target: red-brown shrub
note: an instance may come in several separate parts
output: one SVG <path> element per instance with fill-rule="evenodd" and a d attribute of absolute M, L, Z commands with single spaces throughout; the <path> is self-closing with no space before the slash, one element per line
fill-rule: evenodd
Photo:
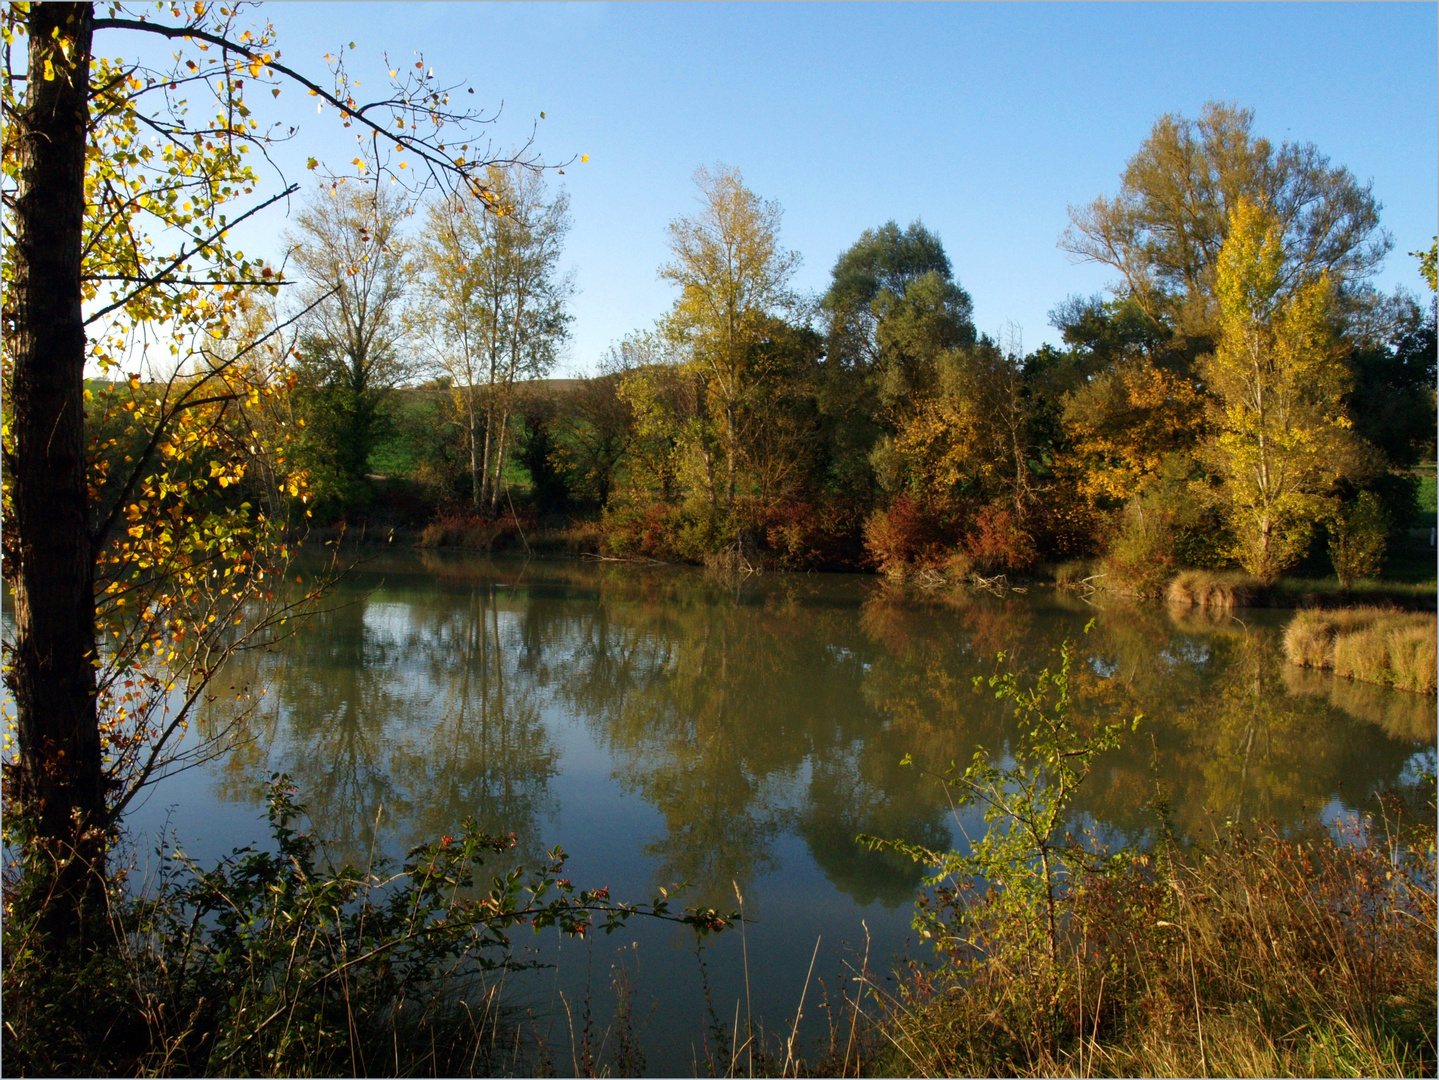
<path fill-rule="evenodd" d="M 865 562 L 860 524 L 861 512 L 854 507 L 835 502 L 812 503 L 804 500 L 788 500 L 767 509 L 762 518 L 761 528 L 766 544 L 780 566 L 786 569 L 806 569 L 835 568 L 861 565 Z"/>
<path fill-rule="evenodd" d="M 886 572 L 905 567 L 913 568 L 935 566 L 944 561 L 944 552 L 939 533 L 939 524 L 934 515 L 907 494 L 900 494 L 889 508 L 875 511 L 866 521 L 864 527 L 865 545 L 880 570 Z"/>
<path fill-rule="evenodd" d="M 1037 557 L 1032 538 L 1011 509 L 992 504 L 980 509 L 964 542 L 964 549 L 980 572 L 1021 571 L 1032 567 Z"/>

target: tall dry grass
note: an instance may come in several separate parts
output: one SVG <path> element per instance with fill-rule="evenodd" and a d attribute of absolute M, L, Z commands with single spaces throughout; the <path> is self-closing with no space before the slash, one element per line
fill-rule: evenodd
<path fill-rule="evenodd" d="M 1331 611 L 1307 610 L 1298 612 L 1284 631 L 1285 656 L 1293 665 L 1333 670 L 1338 676 L 1429 695 L 1436 692 L 1436 668 L 1439 664 L 1439 638 L 1433 613 L 1408 613 L 1371 607 Z"/>
<path fill-rule="evenodd" d="M 1168 585 L 1164 596 L 1170 605 L 1181 607 L 1187 606 L 1216 611 L 1227 611 L 1252 604 L 1259 593 L 1259 583 L 1244 575 L 1194 569 L 1181 572 Z"/>
<path fill-rule="evenodd" d="M 871 982 L 871 1074 L 927 1076 L 1262 1076 L 1433 1075 L 1436 1063 L 1436 926 L 1433 847 L 1427 838 L 1384 841 L 1381 828 L 1337 842 L 1326 835 L 1294 840 L 1268 830 L 1231 833 L 1213 847 L 1095 861 L 1067 892 L 1063 948 L 1054 962 L 1022 945 L 1029 938 L 1001 920 L 986 920 L 983 895 L 974 899 L 964 938 L 943 942 L 939 967 L 914 966 L 895 991 Z"/>

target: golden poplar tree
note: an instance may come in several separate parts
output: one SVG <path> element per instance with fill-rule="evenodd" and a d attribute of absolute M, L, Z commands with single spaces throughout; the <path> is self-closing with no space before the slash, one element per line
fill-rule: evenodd
<path fill-rule="evenodd" d="M 1327 272 L 1284 288 L 1281 222 L 1264 207 L 1242 198 L 1231 212 L 1229 233 L 1219 254 L 1216 279 L 1219 320 L 1217 348 L 1200 366 L 1214 400 L 1213 433 L 1205 446 L 1210 464 L 1221 480 L 1220 500 L 1237 540 L 1236 558 L 1259 581 L 1271 584 L 1306 551 L 1314 523 L 1327 509 L 1326 491 L 1345 470 L 1353 446 L 1341 401 L 1350 384 L 1330 327 L 1331 286 Z"/>

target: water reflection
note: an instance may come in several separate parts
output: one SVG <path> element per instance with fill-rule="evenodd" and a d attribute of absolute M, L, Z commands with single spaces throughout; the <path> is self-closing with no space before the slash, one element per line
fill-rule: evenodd
<path fill-rule="evenodd" d="M 599 767 L 615 790 L 650 807 L 652 827 L 635 835 L 633 820 L 587 823 L 632 853 L 652 881 L 609 881 L 631 896 L 651 884 L 688 880 L 695 900 L 722 906 L 765 875 L 783 874 L 786 837 L 796 838 L 828 882 L 858 905 L 907 906 L 920 870 L 855 845 L 860 831 L 944 847 L 953 840 L 953 817 L 943 788 L 897 763 L 905 753 L 936 768 L 969 758 L 978 744 L 1002 754 L 1015 735 L 1013 716 L 975 678 L 993 673 L 997 651 L 1025 671 L 1051 663 L 1063 639 L 1079 642 L 1078 710 L 1096 720 L 1144 712 L 1142 733 L 1102 761 L 1083 792 L 1082 812 L 1114 836 L 1142 837 L 1154 827 L 1149 804 L 1159 784 L 1181 830 L 1207 836 L 1216 819 L 1259 817 L 1289 823 L 1316 821 L 1333 798 L 1356 807 L 1372 789 L 1395 782 L 1416 750 L 1434 743 L 1434 702 L 1288 669 L 1278 652 L 1279 611 L 1213 621 L 1140 605 L 1091 605 L 1038 589 L 1027 596 L 937 598 L 902 594 L 866 578 L 764 576 L 737 582 L 674 569 L 641 570 L 569 564 L 496 565 L 432 555 L 393 557 L 358 574 L 329 610 L 277 651 L 244 659 L 236 677 L 270 689 L 251 741 L 216 766 L 218 795 L 248 801 L 271 770 L 293 776 L 318 828 L 346 858 L 364 859 L 381 806 L 392 837 L 408 845 L 452 830 L 468 815 L 493 831 L 515 832 L 530 857 L 558 838 L 554 825 L 601 813 L 582 787 L 560 789 L 566 773 Z"/>
<path fill-rule="evenodd" d="M 516 834 L 521 853 L 532 858 L 542 850 L 541 823 L 554 809 L 549 789 L 559 755 L 541 717 L 538 688 L 517 669 L 523 654 L 517 612 L 504 609 L 496 589 L 475 586 L 459 591 L 436 589 L 400 596 L 358 580 L 278 650 L 244 657 L 239 664 L 254 666 L 240 676 L 267 689 L 252 737 L 222 761 L 218 793 L 223 799 L 254 800 L 262 780 L 276 770 L 290 774 L 333 858 L 365 863 L 375 842 L 374 824 L 404 849 L 454 830 L 471 816 L 487 831 Z"/>

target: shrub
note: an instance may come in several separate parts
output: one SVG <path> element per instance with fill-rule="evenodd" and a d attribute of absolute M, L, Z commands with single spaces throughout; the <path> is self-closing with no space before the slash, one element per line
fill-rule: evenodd
<path fill-rule="evenodd" d="M 876 510 L 864 523 L 865 547 L 880 570 L 886 572 L 911 568 L 937 567 L 944 561 L 944 549 L 940 539 L 940 526 L 934 514 L 908 494 L 900 494 L 887 509 Z"/>
<path fill-rule="evenodd" d="M 1332 564 L 1342 586 L 1347 590 L 1357 579 L 1377 577 L 1384 563 L 1390 522 L 1377 495 L 1364 490 L 1353 503 L 1331 521 L 1329 527 L 1329 552 Z"/>
<path fill-rule="evenodd" d="M 129 901 L 112 882 L 113 941 L 77 959 L 37 950 L 30 928 L 5 921 L 5 1065 L 16 1074 L 364 1075 L 374 1071 L 468 1076 L 482 1070 L 499 1012 L 484 975 L 534 965 L 512 955 L 508 935 L 512 929 L 553 927 L 576 937 L 600 927 L 609 932 L 641 912 L 703 931 L 721 929 L 727 919 L 699 909 L 671 915 L 663 893 L 648 905 L 615 904 L 606 889 L 578 890 L 561 875 L 566 857 L 556 848 L 538 872 L 508 867 L 484 887 L 478 877 L 484 862 L 497 857 L 507 864 L 515 839 L 467 831 L 412 850 L 401 871 L 388 876 L 320 865 L 316 841 L 292 826 L 302 813 L 284 776 L 275 776 L 270 787 L 269 812 L 274 851 L 240 848 L 207 872 L 180 858 L 150 897 Z M 77 1030 L 77 1011 L 88 1023 Z"/>
<path fill-rule="evenodd" d="M 1177 562 L 1172 535 L 1164 523 L 1150 520 L 1136 503 L 1124 512 L 1121 525 L 1100 564 L 1104 588 L 1141 597 L 1157 597 L 1161 595 L 1165 584 L 1173 575 Z"/>
<path fill-rule="evenodd" d="M 789 500 L 769 508 L 762 517 L 760 527 L 766 543 L 781 568 L 797 570 L 849 567 L 864 564 L 863 515 L 857 507 L 836 501 L 810 502 L 802 500 Z"/>
<path fill-rule="evenodd" d="M 1157 843 L 1152 851 L 1108 847 L 1075 825 L 1074 798 L 1098 751 L 1114 745 L 1128 723 L 1085 727 L 1068 714 L 1072 658 L 1066 646 L 1058 675 L 1043 671 L 1031 689 L 1002 674 L 989 682 L 1015 704 L 1020 733 L 1004 768 L 981 749 L 962 774 L 952 765 L 940 779 L 982 810 L 989 829 L 962 854 L 860 838 L 940 868 L 918 900 L 915 928 L 936 947 L 936 966 L 913 966 L 895 991 L 869 980 L 868 991 L 885 1010 L 877 1024 L 892 1056 L 867 1064 L 875 1075 L 968 1076 L 1065 1075 L 1431 1075 L 1435 1068 L 1436 915 L 1433 775 L 1424 776 L 1413 793 L 1390 793 L 1380 800 L 1383 831 L 1362 820 L 1338 841 L 1324 831 L 1293 838 L 1272 827 L 1230 825 L 1208 846 L 1186 847 L 1172 832 L 1164 798 L 1156 788 Z"/>
<path fill-rule="evenodd" d="M 1033 540 L 1013 510 L 992 504 L 984 507 L 976 514 L 971 531 L 964 539 L 963 546 L 978 571 L 988 573 L 1028 570 L 1037 558 Z"/>
<path fill-rule="evenodd" d="M 671 543 L 671 518 L 675 510 L 662 502 L 642 505 L 612 503 L 603 511 L 602 524 L 605 552 L 617 556 L 638 556 L 655 559 L 664 559 L 672 556 Z"/>

